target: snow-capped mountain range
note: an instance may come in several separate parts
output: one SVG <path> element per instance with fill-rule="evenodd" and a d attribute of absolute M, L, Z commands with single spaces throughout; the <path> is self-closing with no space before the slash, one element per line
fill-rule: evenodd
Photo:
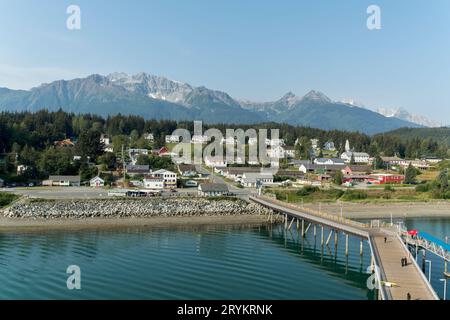
<path fill-rule="evenodd" d="M 302 97 L 289 92 L 276 101 L 266 102 L 253 102 L 235 99 L 225 92 L 192 85 L 145 73 L 130 75 L 123 73 L 114 73 L 104 76 L 95 74 L 85 78 L 69 80 L 60 80 L 28 90 L 12 90 L 0 87 L 0 110 L 20 111 L 24 110 L 35 111 L 40 109 L 57 110 L 61 108 L 66 111 L 77 113 L 93 113 L 105 116 L 117 113 L 139 115 L 147 118 L 181 120 L 202 120 L 208 123 L 227 123 L 246 124 L 266 122 L 275 122 L 314 127 L 328 130 L 333 129 L 364 132 L 370 134 L 387 131 L 403 127 L 417 127 L 418 125 L 410 120 L 393 117 L 387 117 L 379 113 L 345 102 L 332 101 L 323 92 L 312 90 Z"/>

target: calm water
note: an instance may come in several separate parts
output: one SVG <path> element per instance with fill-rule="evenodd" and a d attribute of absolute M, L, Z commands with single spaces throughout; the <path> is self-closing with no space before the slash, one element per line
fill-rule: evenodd
<path fill-rule="evenodd" d="M 407 219 L 403 221 L 409 230 L 416 229 L 420 231 L 426 232 L 445 241 L 446 236 L 450 237 L 450 218 L 416 218 L 414 219 Z M 437 294 L 442 298 L 443 298 L 444 283 L 439 280 L 443 278 L 444 267 L 444 263 L 442 259 L 430 253 L 426 253 L 425 259 L 420 253 L 418 259 L 419 265 L 423 267 L 423 260 L 431 260 L 431 283 Z M 450 280 L 447 283 L 447 299 L 450 299 Z M 429 263 L 425 263 L 425 275 L 429 277 Z M 447 267 L 450 271 L 450 262 Z"/>
<path fill-rule="evenodd" d="M 369 263 L 368 247 L 365 248 L 366 255 L 361 259 L 359 253 L 359 243 L 352 240 L 348 265 L 340 247 L 335 256 L 334 245 L 322 253 L 317 245 L 315 249 L 312 228 L 303 244 L 299 241 L 295 228 L 285 236 L 282 227 L 254 226 L 209 226 L 165 229 L 145 229 L 133 228 L 117 231 L 25 233 L 4 233 L 0 235 L 0 299 L 208 299 L 370 299 L 373 293 L 366 288 L 366 280 L 368 276 L 365 271 Z M 81 268 L 82 290 L 70 292 L 66 287 L 66 268 L 70 265 L 77 265 Z"/>
<path fill-rule="evenodd" d="M 372 299 L 374 295 L 366 286 L 368 275 L 366 271 L 370 261 L 368 244 L 364 244 L 364 255 L 360 258 L 357 238 L 350 241 L 350 254 L 347 262 L 343 252 L 344 238 L 339 238 L 337 252 L 331 239 L 330 247 L 321 252 L 319 228 L 315 245 L 312 227 L 303 243 L 294 226 L 291 232 L 284 233 L 282 226 L 205 226 L 164 229 L 160 228 L 135 228 L 105 231 L 28 233 L 0 233 L 0 299 Z M 82 290 L 69 291 L 66 286 L 67 275 L 65 271 L 69 265 L 77 265 L 81 268 Z M 447 233 L 449 220 L 443 221 L 445 228 L 438 222 L 430 224 L 426 221 L 412 220 L 407 224 L 425 230 L 425 226 Z"/>

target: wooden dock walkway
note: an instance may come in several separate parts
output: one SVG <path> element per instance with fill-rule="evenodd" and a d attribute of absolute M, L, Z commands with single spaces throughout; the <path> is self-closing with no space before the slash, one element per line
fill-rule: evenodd
<path fill-rule="evenodd" d="M 389 229 L 377 228 L 379 229 L 371 228 L 369 224 L 365 224 L 317 211 L 300 207 L 271 198 L 263 196 L 250 196 L 249 200 L 286 215 L 292 217 L 291 226 L 294 219 L 300 219 L 305 220 L 313 224 L 320 225 L 368 240 L 371 247 L 372 256 L 379 269 L 377 273 L 379 279 L 382 283 L 382 298 L 389 300 L 406 300 L 408 292 L 411 296 L 411 300 L 438 300 L 439 298 L 436 294 L 419 267 L 397 233 Z M 408 258 L 408 266 L 402 267 L 401 260 L 404 256 Z M 391 287 L 387 286 L 386 282 L 396 284 Z M 384 241 L 385 236 L 388 238 L 386 244 Z M 287 222 L 285 227 L 288 228 Z"/>
<path fill-rule="evenodd" d="M 436 295 L 428 284 L 426 279 L 422 272 L 414 260 L 414 258 L 402 243 L 400 239 L 397 235 L 389 235 L 385 244 L 384 239 L 385 235 L 381 233 L 376 233 L 370 236 L 374 250 L 375 259 L 380 270 L 380 276 L 382 281 L 389 282 L 396 285 L 389 287 L 385 286 L 384 288 L 389 300 L 407 300 L 407 294 L 411 294 L 411 300 L 437 300 Z M 402 257 L 407 257 L 408 265 L 403 267 L 401 261 Z"/>

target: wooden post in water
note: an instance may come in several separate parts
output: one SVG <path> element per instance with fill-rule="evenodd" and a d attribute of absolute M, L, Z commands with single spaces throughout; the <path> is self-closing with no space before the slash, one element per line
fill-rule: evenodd
<path fill-rule="evenodd" d="M 324 243 L 324 228 L 322 224 L 321 226 L 321 244 L 323 247 Z"/>
<path fill-rule="evenodd" d="M 305 237 L 305 228 L 304 221 L 302 218 L 302 237 Z"/>
<path fill-rule="evenodd" d="M 360 256 L 364 255 L 363 254 L 363 239 L 361 239 L 360 242 Z"/>
<path fill-rule="evenodd" d="M 334 243 L 335 247 L 336 249 L 338 245 L 338 231 L 335 231 Z"/>
<path fill-rule="evenodd" d="M 288 217 L 286 213 L 285 215 L 285 230 L 287 230 L 288 226 Z"/>
<path fill-rule="evenodd" d="M 297 230 L 299 230 L 299 220 L 297 217 L 296 226 Z"/>
<path fill-rule="evenodd" d="M 348 256 L 349 250 L 348 251 L 349 238 L 348 234 L 345 234 L 345 255 Z"/>

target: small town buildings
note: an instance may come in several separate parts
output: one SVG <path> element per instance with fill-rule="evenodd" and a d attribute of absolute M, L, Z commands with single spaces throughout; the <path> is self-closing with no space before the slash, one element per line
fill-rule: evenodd
<path fill-rule="evenodd" d="M 56 147 L 73 147 L 75 144 L 70 140 L 72 139 L 65 139 L 60 141 L 55 141 L 54 144 Z"/>
<path fill-rule="evenodd" d="M 341 170 L 344 175 L 357 175 L 370 173 L 372 169 L 371 168 L 370 166 L 358 165 L 347 165 Z"/>
<path fill-rule="evenodd" d="M 317 158 L 314 160 L 314 164 L 325 165 L 340 165 L 344 166 L 345 165 L 345 161 L 343 159 L 335 158 Z"/>
<path fill-rule="evenodd" d="M 144 139 L 150 142 L 154 142 L 154 135 L 151 133 L 147 133 L 143 135 Z"/>
<path fill-rule="evenodd" d="M 370 179 L 369 181 L 376 184 L 399 184 L 403 183 L 405 179 L 404 175 L 389 174 L 383 173 L 377 173 L 379 174 L 374 174 L 370 175 Z"/>
<path fill-rule="evenodd" d="M 284 148 L 278 145 L 279 146 L 273 146 L 269 149 L 267 149 L 267 156 L 270 158 L 281 159 L 285 157 L 285 152 Z"/>
<path fill-rule="evenodd" d="M 312 164 L 311 160 L 291 160 L 289 163 L 289 165 L 298 167 L 302 165 Z"/>
<path fill-rule="evenodd" d="M 104 152 L 114 153 L 112 152 L 114 152 L 113 145 L 105 145 L 104 148 Z"/>
<path fill-rule="evenodd" d="M 273 147 L 274 146 L 284 146 L 285 144 L 285 143 L 284 139 L 266 139 L 265 142 L 266 145 L 269 146 Z"/>
<path fill-rule="evenodd" d="M 315 173 L 321 174 L 329 172 L 334 172 L 339 171 L 343 169 L 343 165 L 331 165 L 311 164 L 303 164 L 299 166 L 299 171 L 305 174 L 308 173 L 314 172 Z"/>
<path fill-rule="evenodd" d="M 266 185 L 273 184 L 274 179 L 273 174 L 269 173 L 261 172 L 245 172 L 242 176 L 241 184 L 245 187 L 251 187 L 253 188 Z"/>
<path fill-rule="evenodd" d="M 59 176 L 53 175 L 55 176 L 49 176 L 49 178 L 48 179 L 43 181 L 42 185 L 45 186 L 52 186 L 79 187 L 81 181 L 80 176 Z"/>
<path fill-rule="evenodd" d="M 105 134 L 101 134 L 100 138 L 100 142 L 104 145 L 109 145 L 111 144 L 111 140 L 109 136 Z"/>
<path fill-rule="evenodd" d="M 258 138 L 254 137 L 250 137 L 248 140 L 248 144 L 251 145 L 257 145 L 258 143 Z"/>
<path fill-rule="evenodd" d="M 204 161 L 206 166 L 212 168 L 223 168 L 228 166 L 227 161 L 219 158 L 211 158 L 205 157 Z"/>
<path fill-rule="evenodd" d="M 162 178 L 164 182 L 164 188 L 167 189 L 173 189 L 177 187 L 177 174 L 171 171 L 163 169 L 161 169 L 154 172 L 152 172 L 151 176 L 154 177 L 158 178 Z"/>
<path fill-rule="evenodd" d="M 185 182 L 184 185 L 186 187 L 198 187 L 198 182 L 194 180 L 189 180 Z"/>
<path fill-rule="evenodd" d="M 336 151 L 336 148 L 333 141 L 329 141 L 325 142 L 324 146 L 324 150 L 327 151 Z"/>
<path fill-rule="evenodd" d="M 197 177 L 198 175 L 196 168 L 196 166 L 192 164 L 179 164 L 178 166 L 178 170 L 181 176 L 184 177 Z"/>
<path fill-rule="evenodd" d="M 163 177 L 145 176 L 143 183 L 144 188 L 148 189 L 159 190 L 163 190 L 165 186 L 164 179 Z"/>
<path fill-rule="evenodd" d="M 225 178 L 236 181 L 242 178 L 243 174 L 246 172 L 261 172 L 261 168 L 259 167 L 228 167 L 221 170 L 222 174 Z"/>
<path fill-rule="evenodd" d="M 391 167 L 391 166 L 395 166 L 399 165 L 400 166 L 404 166 L 408 165 L 408 164 L 407 160 L 402 159 L 396 156 L 392 157 L 384 157 L 382 156 L 381 158 L 383 162 Z"/>
<path fill-rule="evenodd" d="M 221 142 L 220 143 L 221 145 L 225 144 L 226 145 L 234 145 L 236 142 L 234 137 L 229 137 L 225 138 L 222 138 Z"/>
<path fill-rule="evenodd" d="M 292 146 L 286 146 L 284 147 L 285 155 L 288 158 L 295 158 L 295 148 Z"/>
<path fill-rule="evenodd" d="M 149 165 L 127 165 L 125 169 L 127 174 L 131 176 L 137 175 L 140 174 L 147 174 L 150 172 L 150 168 Z"/>
<path fill-rule="evenodd" d="M 24 165 L 18 165 L 17 168 L 17 175 L 21 175 L 26 171 L 28 167 Z"/>
<path fill-rule="evenodd" d="M 98 176 L 97 176 L 93 178 L 89 181 L 90 187 L 96 187 L 94 188 L 104 187 L 105 183 L 105 181 Z"/>
<path fill-rule="evenodd" d="M 195 144 L 205 144 L 209 141 L 208 136 L 204 135 L 196 135 L 192 136 L 191 142 Z"/>
<path fill-rule="evenodd" d="M 147 149 L 129 149 L 129 156 L 131 160 L 131 162 L 134 166 L 136 164 L 138 156 L 141 155 L 143 155 L 148 156 L 149 152 Z"/>
<path fill-rule="evenodd" d="M 436 164 L 442 161 L 443 161 L 443 159 L 435 157 L 424 157 L 426 158 L 422 159 L 428 163 L 432 164 Z"/>
<path fill-rule="evenodd" d="M 198 186 L 198 195 L 201 196 L 206 197 L 225 196 L 229 194 L 229 190 L 227 185 L 226 184 L 214 183 L 203 183 Z"/>
<path fill-rule="evenodd" d="M 161 156 L 166 156 L 171 155 L 169 149 L 165 146 L 158 149 L 153 149 L 152 151 L 152 155 L 158 156 L 163 157 Z"/>
<path fill-rule="evenodd" d="M 180 136 L 174 135 L 166 135 L 165 138 L 165 142 L 168 143 L 179 143 L 180 141 Z"/>
<path fill-rule="evenodd" d="M 425 161 L 415 159 L 417 160 L 407 160 L 405 165 L 402 167 L 407 167 L 411 164 L 414 167 L 418 169 L 425 170 L 429 169 L 431 165 Z"/>
<path fill-rule="evenodd" d="M 346 163 L 350 163 L 353 155 L 355 163 L 369 163 L 369 161 L 370 155 L 364 152 L 359 152 L 347 151 L 343 153 L 342 152 L 341 159 L 343 159 Z"/>
<path fill-rule="evenodd" d="M 313 149 L 318 149 L 319 145 L 319 140 L 317 139 L 310 139 L 311 145 Z"/>

